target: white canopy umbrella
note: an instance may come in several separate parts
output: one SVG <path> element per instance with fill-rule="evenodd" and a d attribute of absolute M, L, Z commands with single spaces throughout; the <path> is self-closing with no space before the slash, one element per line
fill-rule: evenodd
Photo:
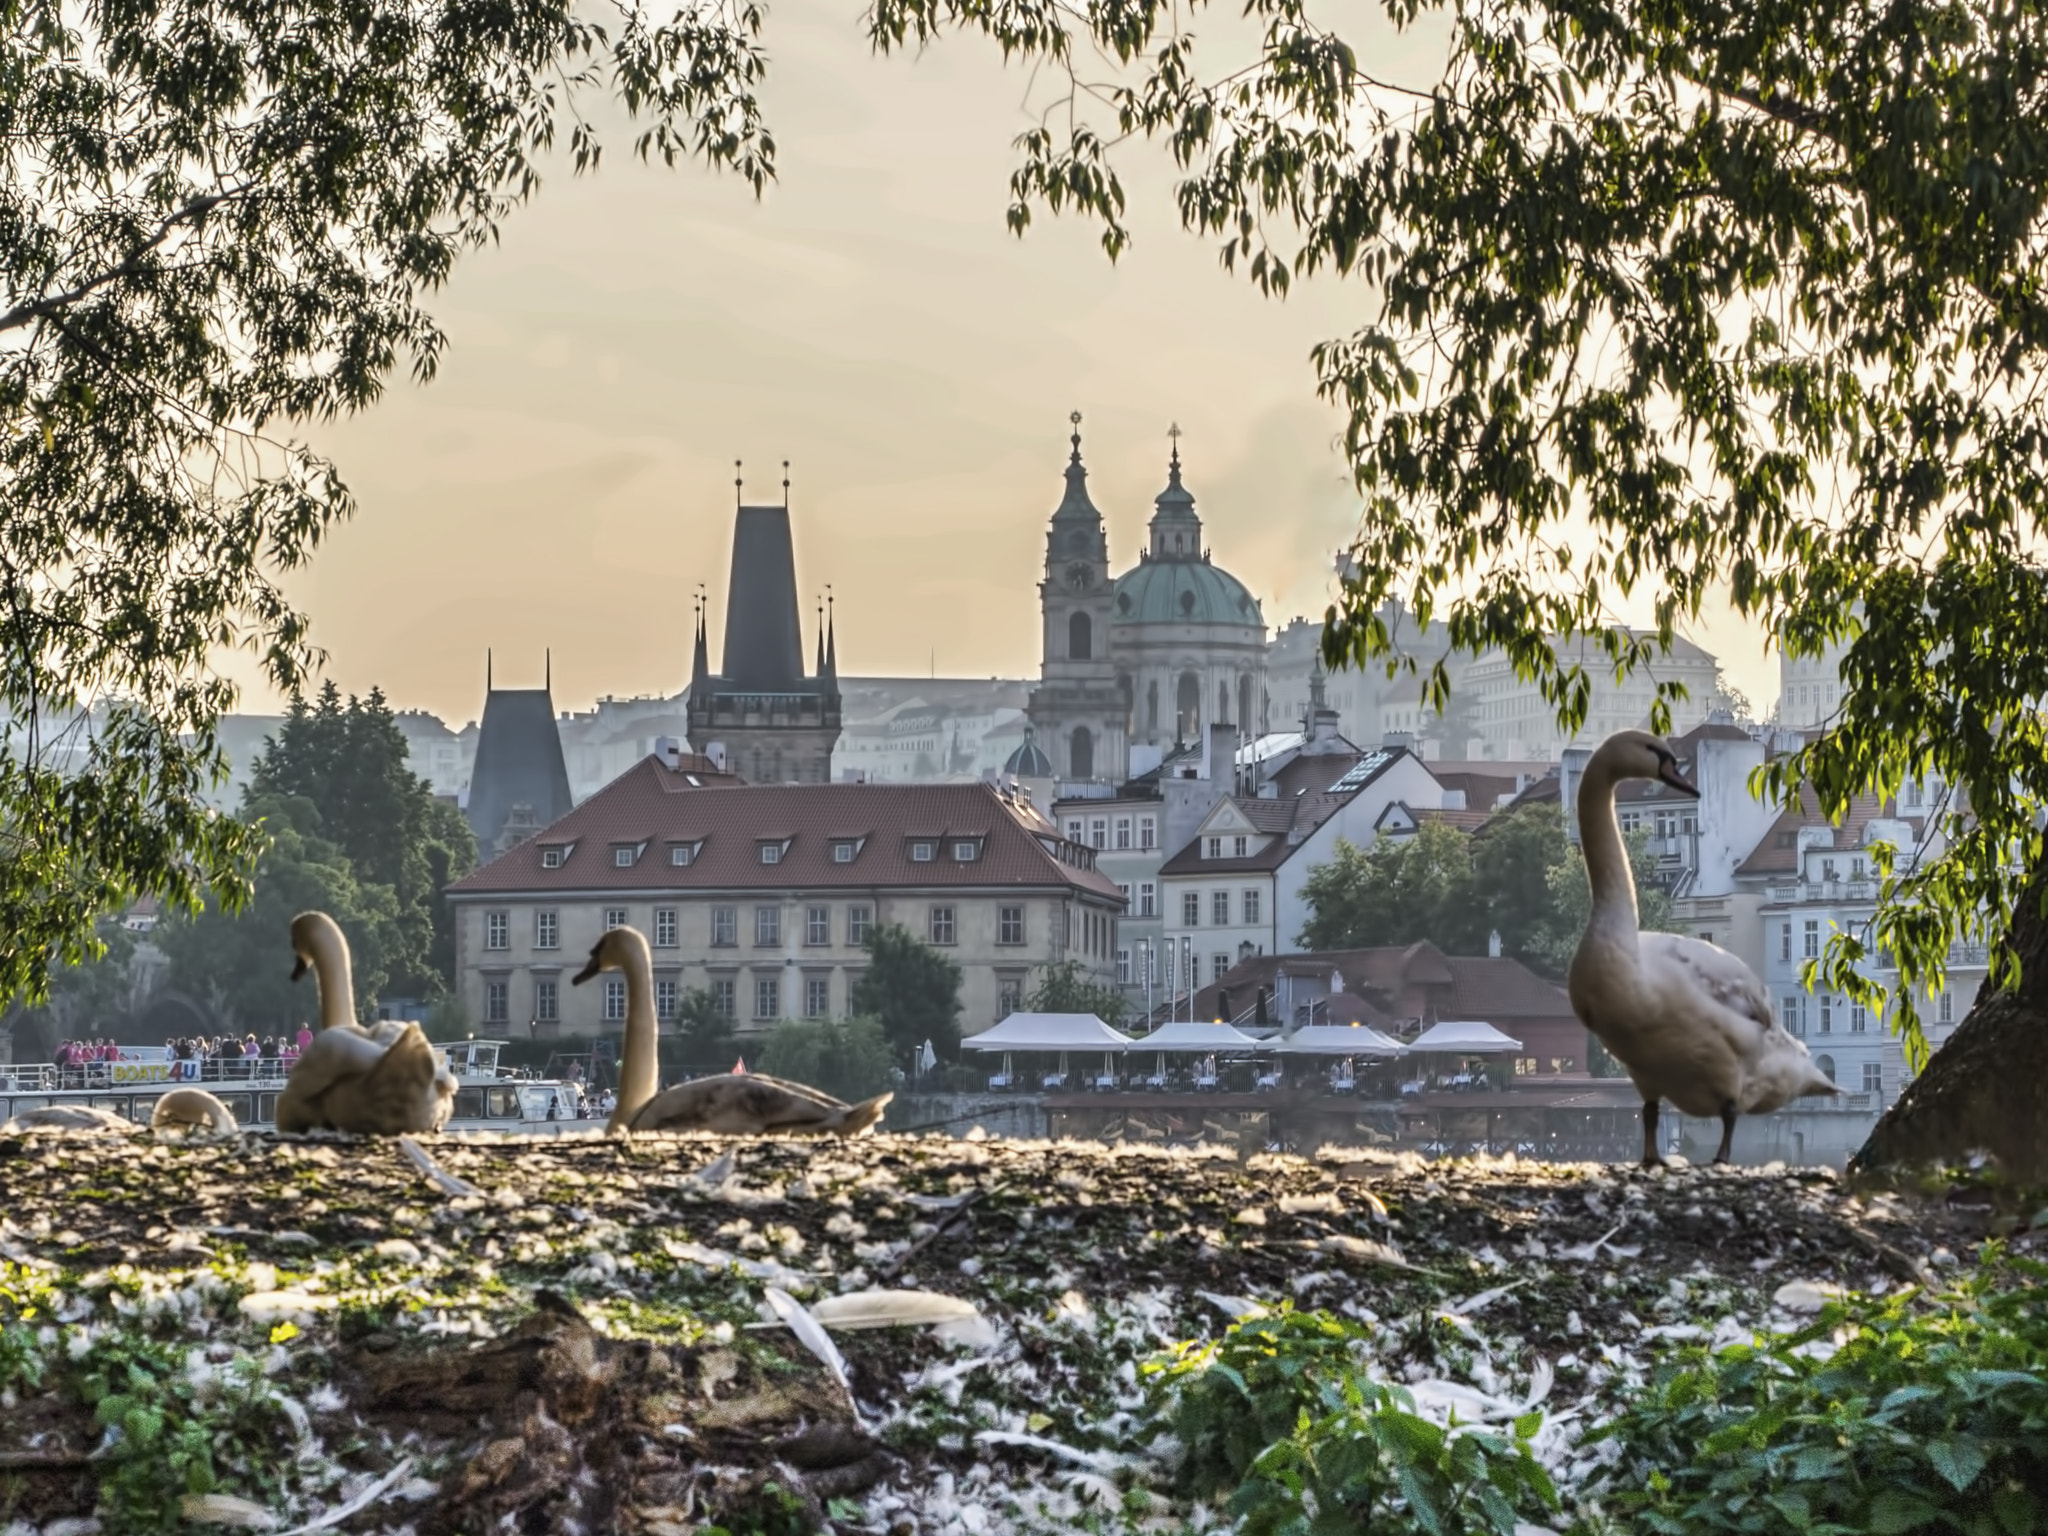
<path fill-rule="evenodd" d="M 1407 1049 L 1416 1053 L 1471 1054 L 1492 1054 L 1518 1052 L 1523 1048 L 1521 1042 L 1511 1038 L 1489 1024 L 1479 1021 L 1442 1021 L 1422 1033 Z"/>
<path fill-rule="evenodd" d="M 1369 1026 L 1359 1025 L 1310 1025 L 1267 1042 L 1268 1048 L 1283 1054 L 1396 1057 L 1406 1054 L 1409 1048 Z"/>
<path fill-rule="evenodd" d="M 1149 1081 L 1156 1087 L 1166 1084 L 1166 1058 L 1168 1054 L 1192 1054 L 1209 1058 L 1220 1052 L 1248 1052 L 1263 1049 L 1266 1043 L 1222 1022 L 1173 1021 L 1161 1026 L 1151 1034 L 1133 1039 L 1132 1048 L 1158 1052 L 1156 1075 Z M 1213 1080 L 1213 1073 L 1205 1074 L 1197 1068 L 1198 1087 L 1205 1075 Z"/>
<path fill-rule="evenodd" d="M 1001 1051 L 1007 1054 L 1016 1051 L 1058 1052 L 1060 1059 L 1059 1076 L 1063 1081 L 1068 1071 L 1067 1054 L 1072 1051 L 1104 1051 L 1105 1055 L 1129 1049 L 1131 1038 L 1113 1029 L 1093 1014 L 1059 1014 L 1014 1012 L 995 1027 L 961 1041 L 963 1048 L 979 1051 Z"/>

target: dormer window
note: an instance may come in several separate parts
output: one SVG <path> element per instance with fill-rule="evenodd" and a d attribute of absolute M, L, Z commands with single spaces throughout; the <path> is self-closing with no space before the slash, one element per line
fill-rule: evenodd
<path fill-rule="evenodd" d="M 910 858 L 912 862 L 931 862 L 935 855 L 935 844 L 928 840 L 920 840 L 910 843 Z"/>
<path fill-rule="evenodd" d="M 631 845 L 615 846 L 613 851 L 615 868 L 631 868 L 637 861 L 637 849 Z"/>
<path fill-rule="evenodd" d="M 1235 836 L 1234 841 L 1234 847 L 1233 856 L 1239 858 L 1247 857 L 1248 838 L 1244 836 Z"/>
<path fill-rule="evenodd" d="M 692 844 L 677 844 L 670 847 L 670 861 L 672 866 L 679 867 L 687 867 L 693 862 L 695 850 Z"/>
<path fill-rule="evenodd" d="M 560 846 L 542 847 L 540 855 L 541 867 L 545 869 L 559 869 L 564 861 L 566 850 Z"/>
<path fill-rule="evenodd" d="M 1205 857 L 1209 859 L 1218 859 L 1222 857 L 1223 839 L 1219 836 L 1207 838 L 1206 843 Z"/>
<path fill-rule="evenodd" d="M 765 866 L 779 865 L 783 860 L 789 846 L 787 841 L 768 841 L 759 844 L 759 862 Z"/>
<path fill-rule="evenodd" d="M 978 843 L 973 840 L 960 840 L 953 843 L 953 857 L 956 862 L 965 863 L 974 862 L 978 856 Z"/>
<path fill-rule="evenodd" d="M 835 864 L 852 864 L 858 851 L 858 843 L 849 839 L 843 839 L 832 842 L 832 859 Z"/>

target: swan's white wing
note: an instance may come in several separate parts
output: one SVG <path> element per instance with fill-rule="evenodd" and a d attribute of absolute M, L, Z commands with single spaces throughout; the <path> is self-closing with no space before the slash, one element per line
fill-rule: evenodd
<path fill-rule="evenodd" d="M 288 1077 L 288 1090 L 294 1098 L 304 1101 L 316 1100 L 339 1082 L 360 1077 L 374 1069 L 386 1054 L 386 1048 L 358 1028 L 351 1026 L 338 1026 L 319 1032 L 294 1065 Z"/>
<path fill-rule="evenodd" d="M 1762 979 L 1739 957 L 1712 944 L 1689 936 L 1664 933 L 1644 933 L 1639 937 L 1640 952 L 1645 968 L 1663 971 L 1667 977 L 1707 998 L 1754 1027 L 1760 1036 L 1769 1035 L 1777 1026 Z"/>

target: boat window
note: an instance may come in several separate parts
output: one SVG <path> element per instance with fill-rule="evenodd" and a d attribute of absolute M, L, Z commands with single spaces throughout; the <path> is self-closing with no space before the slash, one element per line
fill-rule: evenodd
<path fill-rule="evenodd" d="M 134 1096 L 119 1102 L 119 1112 L 132 1122 L 139 1124 L 148 1124 L 153 1114 L 156 1102 L 156 1096 Z"/>
<path fill-rule="evenodd" d="M 479 1088 L 464 1088 L 457 1091 L 452 1113 L 453 1118 L 473 1119 L 484 1117 L 484 1091 Z"/>
<path fill-rule="evenodd" d="M 20 1096 L 13 1099 L 10 1114 L 18 1114 L 31 1110 L 46 1107 L 50 1101 L 46 1096 Z"/>
<path fill-rule="evenodd" d="M 222 1102 L 240 1125 L 252 1122 L 252 1095 L 245 1093 L 221 1094 Z"/>
<path fill-rule="evenodd" d="M 259 1096 L 259 1105 L 258 1118 L 260 1122 L 265 1124 L 274 1123 L 276 1116 L 277 1095 L 267 1093 Z"/>
<path fill-rule="evenodd" d="M 518 1098 L 515 1090 L 494 1088 L 487 1091 L 487 1115 L 491 1118 L 519 1118 Z"/>

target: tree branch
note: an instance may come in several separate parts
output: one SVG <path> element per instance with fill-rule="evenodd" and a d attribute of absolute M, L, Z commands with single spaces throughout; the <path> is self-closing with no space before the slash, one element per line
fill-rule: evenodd
<path fill-rule="evenodd" d="M 247 190 L 248 183 L 230 190 L 197 199 L 164 218 L 151 238 L 112 268 L 62 293 L 19 305 L 0 315 L 0 332 L 20 328 L 44 316 L 51 316 L 83 300 L 101 288 L 137 274 L 145 258 L 164 243 L 179 226 L 203 220 L 214 208 Z"/>

